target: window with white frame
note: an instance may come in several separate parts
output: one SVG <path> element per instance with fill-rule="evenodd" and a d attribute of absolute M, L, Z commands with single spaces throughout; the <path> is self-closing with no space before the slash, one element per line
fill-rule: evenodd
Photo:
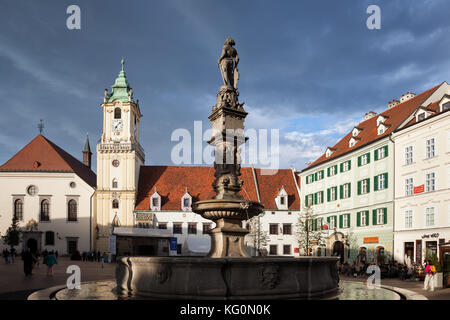
<path fill-rule="evenodd" d="M 384 174 L 382 174 L 378 176 L 379 181 L 378 182 L 378 189 L 381 190 L 386 188 L 386 178 Z"/>
<path fill-rule="evenodd" d="M 409 146 L 405 148 L 405 164 L 407 165 L 412 163 L 413 161 L 413 146 Z"/>
<path fill-rule="evenodd" d="M 380 135 L 384 133 L 385 131 L 385 127 L 381 125 L 381 126 L 378 127 L 378 135 Z"/>
<path fill-rule="evenodd" d="M 330 191 L 330 201 L 334 201 L 337 200 L 337 187 L 333 187 L 329 189 Z"/>
<path fill-rule="evenodd" d="M 323 203 L 322 192 L 317 192 L 316 194 L 317 200 L 317 204 L 321 204 Z"/>
<path fill-rule="evenodd" d="M 365 154 L 361 156 L 361 166 L 365 165 L 369 162 L 368 161 L 369 154 Z"/>
<path fill-rule="evenodd" d="M 332 176 L 336 174 L 336 166 L 331 166 L 330 169 L 330 176 Z"/>
<path fill-rule="evenodd" d="M 434 157 L 435 155 L 435 140 L 436 139 L 432 138 L 428 140 L 426 140 L 426 157 L 429 158 Z"/>
<path fill-rule="evenodd" d="M 343 228 L 348 228 L 349 226 L 349 214 L 344 214 L 343 217 Z"/>
<path fill-rule="evenodd" d="M 191 210 L 192 198 L 190 194 L 186 191 L 184 195 L 182 196 L 181 201 L 181 210 L 184 211 L 189 211 Z"/>
<path fill-rule="evenodd" d="M 335 216 L 331 216 L 330 219 L 330 229 L 332 229 L 336 228 L 336 218 Z"/>
<path fill-rule="evenodd" d="M 342 165 L 343 172 L 349 171 L 349 169 L 350 161 L 345 161 Z"/>
<path fill-rule="evenodd" d="M 405 179 L 405 195 L 408 196 L 412 195 L 413 193 L 413 178 L 407 178 L 409 179 Z"/>
<path fill-rule="evenodd" d="M 411 229 L 412 227 L 412 221 L 413 217 L 412 214 L 412 210 L 409 210 L 405 211 L 405 228 L 407 229 Z"/>
<path fill-rule="evenodd" d="M 426 174 L 426 191 L 428 192 L 435 191 L 435 173 L 434 172 Z"/>
<path fill-rule="evenodd" d="M 435 208 L 433 207 L 428 207 L 430 208 L 426 208 L 426 227 L 430 227 L 434 226 Z"/>
<path fill-rule="evenodd" d="M 317 179 L 320 180 L 321 180 L 325 177 L 323 177 L 324 175 L 324 171 L 320 170 L 322 171 L 318 171 L 317 175 Z"/>
<path fill-rule="evenodd" d="M 347 183 L 343 185 L 343 198 L 345 199 L 350 197 L 350 183 Z"/>
<path fill-rule="evenodd" d="M 386 147 L 381 147 L 383 148 L 379 148 L 378 151 L 378 159 L 382 159 L 386 157 L 385 148 Z"/>
<path fill-rule="evenodd" d="M 313 198 L 313 194 L 311 194 L 307 196 L 307 201 L 306 206 L 310 206 L 314 204 Z"/>
<path fill-rule="evenodd" d="M 377 221 L 377 225 L 380 225 L 384 224 L 384 210 L 382 207 L 381 209 L 377 209 L 376 211 Z"/>
<path fill-rule="evenodd" d="M 155 211 L 160 211 L 161 209 L 161 197 L 155 190 L 155 193 L 151 196 L 150 203 L 150 210 Z"/>
<path fill-rule="evenodd" d="M 369 192 L 369 179 L 365 179 L 361 181 L 361 194 L 365 194 Z"/>
<path fill-rule="evenodd" d="M 360 213 L 360 225 L 363 226 L 367 226 L 367 213 L 368 212 L 364 211 Z"/>

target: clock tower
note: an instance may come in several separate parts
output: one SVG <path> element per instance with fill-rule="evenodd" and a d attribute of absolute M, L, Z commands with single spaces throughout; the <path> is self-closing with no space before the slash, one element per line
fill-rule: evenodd
<path fill-rule="evenodd" d="M 100 142 L 97 146 L 97 179 L 96 202 L 96 213 L 94 231 L 94 236 L 96 240 L 96 250 L 107 252 L 109 238 L 112 234 L 115 227 L 133 227 L 134 223 L 133 213 L 137 191 L 140 166 L 144 164 L 145 160 L 144 152 L 139 142 L 139 127 L 141 114 L 138 100 L 134 101 L 133 91 L 128 82 L 124 69 L 124 59 L 121 60 L 122 68 L 111 89 L 111 93 L 105 88 L 103 103 L 101 105 L 103 112 L 103 131 Z"/>

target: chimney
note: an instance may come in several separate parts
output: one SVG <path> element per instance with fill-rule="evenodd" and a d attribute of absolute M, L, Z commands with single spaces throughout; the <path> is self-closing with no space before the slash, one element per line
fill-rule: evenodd
<path fill-rule="evenodd" d="M 83 164 L 87 166 L 90 170 L 91 168 L 91 160 L 92 152 L 90 151 L 90 147 L 89 143 L 88 134 L 86 137 L 86 141 L 85 146 L 83 152 Z"/>
<path fill-rule="evenodd" d="M 401 103 L 400 102 L 400 101 L 396 99 L 393 100 L 388 103 L 388 109 L 389 109 Z"/>
<path fill-rule="evenodd" d="M 400 103 L 402 103 L 414 97 L 415 95 L 414 93 L 408 92 L 404 94 L 400 97 Z"/>
<path fill-rule="evenodd" d="M 364 119 L 365 120 L 367 120 L 372 118 L 377 115 L 376 114 L 374 111 L 369 111 L 369 112 L 365 114 Z"/>

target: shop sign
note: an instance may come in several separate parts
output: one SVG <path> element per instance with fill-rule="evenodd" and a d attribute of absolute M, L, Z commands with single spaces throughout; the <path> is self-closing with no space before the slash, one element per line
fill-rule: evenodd
<path fill-rule="evenodd" d="M 435 233 L 431 234 L 426 234 L 422 235 L 422 239 L 427 238 L 437 238 L 439 237 L 439 233 Z"/>
<path fill-rule="evenodd" d="M 137 221 L 151 221 L 153 220 L 153 216 L 154 214 L 150 212 L 136 212 L 135 215 Z"/>
<path fill-rule="evenodd" d="M 379 241 L 379 237 L 364 237 L 364 240 L 363 238 L 364 243 L 378 243 Z"/>
<path fill-rule="evenodd" d="M 424 191 L 424 184 L 413 188 L 413 193 L 416 194 L 423 193 Z"/>

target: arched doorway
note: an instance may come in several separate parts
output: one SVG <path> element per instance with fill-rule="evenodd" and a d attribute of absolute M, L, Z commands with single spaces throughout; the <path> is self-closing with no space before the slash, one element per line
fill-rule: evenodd
<path fill-rule="evenodd" d="M 344 255 L 344 246 L 343 242 L 339 241 L 336 241 L 333 246 L 333 251 L 332 255 L 335 256 L 339 256 L 340 258 L 340 262 L 343 263 L 344 263 L 345 256 Z"/>
<path fill-rule="evenodd" d="M 36 239 L 32 238 L 30 238 L 30 240 L 29 238 L 27 242 L 26 245 L 27 243 L 27 248 L 29 249 L 31 253 L 36 253 L 38 248 L 38 243 Z"/>

